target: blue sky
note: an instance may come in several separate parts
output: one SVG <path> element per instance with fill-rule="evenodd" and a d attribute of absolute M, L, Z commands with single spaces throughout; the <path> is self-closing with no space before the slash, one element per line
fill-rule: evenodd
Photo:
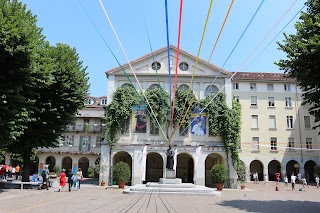
<path fill-rule="evenodd" d="M 90 79 L 90 95 L 97 97 L 107 95 L 107 79 L 104 72 L 119 65 L 115 60 L 83 9 L 79 0 L 22 0 L 38 19 L 38 26 L 43 28 L 43 33 L 52 45 L 59 43 L 65 43 L 76 48 L 84 65 L 88 67 L 87 71 Z M 150 53 L 150 49 L 145 24 L 149 33 L 153 50 L 157 50 L 167 45 L 166 33 L 165 0 L 102 0 L 102 1 L 129 59 L 133 60 L 146 54 Z M 287 14 L 258 48 L 244 66 L 237 70 L 255 48 L 295 0 L 265 0 L 259 12 L 224 68 L 229 71 L 266 72 L 281 72 L 274 62 L 287 56 L 277 48 L 276 41 L 283 41 L 282 33 L 260 54 L 260 53 L 279 32 L 304 5 L 305 0 L 298 0 Z M 230 53 L 261 1 L 262 0 L 235 0 L 230 14 L 210 62 L 221 67 L 225 62 Z M 183 0 L 183 9 L 180 48 L 196 56 L 197 54 L 206 18 L 210 0 Z M 126 62 L 125 58 L 106 18 L 98 0 L 81 0 L 82 4 L 122 65 Z M 211 13 L 200 56 L 203 60 L 208 60 L 231 0 L 214 0 Z M 169 36 L 170 44 L 177 46 L 179 8 L 180 0 L 168 0 Z M 294 24 L 299 16 L 289 24 L 284 31 L 290 34 L 295 33 Z"/>

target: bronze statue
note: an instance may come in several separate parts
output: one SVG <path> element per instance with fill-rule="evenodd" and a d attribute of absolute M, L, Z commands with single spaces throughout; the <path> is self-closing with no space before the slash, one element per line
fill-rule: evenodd
<path fill-rule="evenodd" d="M 174 159 L 174 152 L 173 152 L 170 144 L 169 143 L 169 148 L 167 149 L 165 153 L 166 153 L 167 157 L 167 161 L 166 166 L 167 169 L 173 169 Z"/>

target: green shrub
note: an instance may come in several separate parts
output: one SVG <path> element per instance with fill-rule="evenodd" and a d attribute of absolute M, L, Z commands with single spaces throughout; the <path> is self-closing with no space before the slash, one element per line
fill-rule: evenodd
<path fill-rule="evenodd" d="M 131 176 L 131 171 L 130 167 L 127 163 L 120 161 L 122 162 L 117 163 L 114 167 L 113 172 L 113 180 L 119 182 L 128 182 L 130 180 Z"/>
<path fill-rule="evenodd" d="M 235 167 L 238 177 L 238 181 L 241 183 L 246 183 L 246 178 L 247 170 L 245 164 L 241 161 L 237 163 L 236 169 Z"/>
<path fill-rule="evenodd" d="M 225 183 L 225 182 L 227 178 L 227 170 L 225 166 L 221 164 L 217 164 L 213 166 L 210 171 L 211 177 L 212 180 L 214 184 L 221 184 Z"/>
<path fill-rule="evenodd" d="M 60 166 L 56 166 L 58 165 L 54 166 L 53 171 L 54 173 L 59 174 L 60 174 L 61 170 Z"/>
<path fill-rule="evenodd" d="M 93 178 L 95 174 L 95 168 L 93 166 L 89 166 L 88 168 L 87 175 L 89 178 Z"/>

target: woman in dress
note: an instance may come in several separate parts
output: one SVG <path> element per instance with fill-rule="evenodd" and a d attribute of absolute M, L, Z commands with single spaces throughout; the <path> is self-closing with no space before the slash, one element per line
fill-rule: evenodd
<path fill-rule="evenodd" d="M 66 176 L 65 171 L 67 170 L 63 169 L 62 170 L 60 174 L 60 181 L 59 188 L 58 192 L 63 191 L 66 181 Z"/>

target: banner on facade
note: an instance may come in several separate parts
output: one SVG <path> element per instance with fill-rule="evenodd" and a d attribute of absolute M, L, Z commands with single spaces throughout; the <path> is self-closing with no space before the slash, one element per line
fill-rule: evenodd
<path fill-rule="evenodd" d="M 175 149 L 174 154 L 174 161 L 173 168 L 175 171 L 176 173 L 177 161 L 177 157 L 178 153 L 177 149 Z"/>
<path fill-rule="evenodd" d="M 146 110 L 146 106 L 144 105 L 136 105 L 132 106 L 133 111 L 132 120 L 132 127 L 133 133 L 146 133 L 147 127 L 147 121 Z"/>
<path fill-rule="evenodd" d="M 194 108 L 192 112 L 192 116 L 191 131 L 191 135 L 206 135 L 206 111 L 202 108 L 196 107 L 198 108 Z"/>
<path fill-rule="evenodd" d="M 196 149 L 195 158 L 194 173 L 194 180 L 196 180 L 197 172 L 198 165 L 198 161 L 200 157 L 201 153 L 201 146 L 200 146 Z"/>

